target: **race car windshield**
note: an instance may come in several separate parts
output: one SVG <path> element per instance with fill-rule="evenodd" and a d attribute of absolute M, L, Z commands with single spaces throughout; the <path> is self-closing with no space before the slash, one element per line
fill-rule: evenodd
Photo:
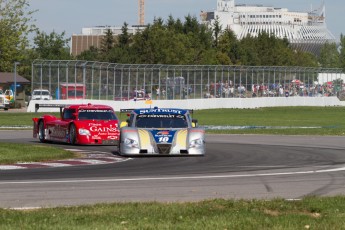
<path fill-rule="evenodd" d="M 136 119 L 136 127 L 141 128 L 187 128 L 188 126 L 185 116 L 180 115 L 164 114 L 158 114 L 160 115 L 155 114 L 151 114 L 149 115 L 138 115 Z"/>
<path fill-rule="evenodd" d="M 33 95 L 49 95 L 49 92 L 47 91 L 35 91 L 34 90 Z"/>
<path fill-rule="evenodd" d="M 113 111 L 111 110 L 87 110 L 82 109 L 84 110 L 79 110 L 79 114 L 78 116 L 79 120 L 117 120 L 117 118 Z"/>

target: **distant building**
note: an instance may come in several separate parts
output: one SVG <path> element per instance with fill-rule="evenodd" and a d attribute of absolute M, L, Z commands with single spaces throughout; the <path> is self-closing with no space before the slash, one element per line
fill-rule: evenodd
<path fill-rule="evenodd" d="M 308 12 L 291 12 L 286 8 L 278 8 L 269 6 L 257 5 L 249 5 L 245 4 L 235 5 L 235 0 L 217 0 L 217 10 L 210 12 L 201 12 L 201 18 L 202 22 L 211 26 L 213 25 L 214 21 L 218 18 L 223 30 L 229 28 L 235 33 L 238 39 L 241 39 L 249 35 L 255 37 L 260 33 L 265 32 L 269 34 L 273 34 L 279 38 L 287 38 L 292 46 L 296 49 L 309 52 L 316 54 L 319 54 L 321 46 L 327 42 L 330 43 L 335 43 L 336 41 L 335 37 L 328 31 L 325 21 L 325 8 L 324 3 L 319 9 Z"/>
<path fill-rule="evenodd" d="M 84 51 L 90 49 L 91 45 L 92 46 L 96 48 L 101 48 L 102 39 L 103 39 L 105 33 L 110 29 L 115 37 L 121 34 L 122 34 L 122 27 L 97 26 L 96 27 L 84 28 L 82 28 L 82 33 L 80 34 L 76 34 L 72 35 L 71 40 L 71 44 L 70 53 L 75 56 L 78 55 Z M 130 26 L 132 27 L 128 27 L 128 33 L 130 34 L 134 34 L 145 29 L 147 27 L 143 26 Z"/>
<path fill-rule="evenodd" d="M 21 86 L 22 85 L 30 85 L 31 82 L 25 78 L 21 76 L 17 73 L 16 75 L 16 79 L 14 79 L 14 73 L 8 72 L 0 72 L 0 88 L 3 89 L 8 89 L 14 87 L 14 81 L 16 80 L 17 87 Z"/>
<path fill-rule="evenodd" d="M 29 87 L 31 82 L 17 73 L 16 75 L 16 79 L 14 79 L 14 73 L 8 72 L 0 72 L 0 91 L 4 92 L 7 90 L 13 92 L 14 92 L 14 82 L 16 82 L 16 95 L 15 100 L 16 100 L 15 104 L 16 108 L 23 107 L 25 107 L 25 101 L 28 101 L 28 98 L 26 98 L 25 92 Z M 13 99 L 8 98 L 11 100 Z"/>

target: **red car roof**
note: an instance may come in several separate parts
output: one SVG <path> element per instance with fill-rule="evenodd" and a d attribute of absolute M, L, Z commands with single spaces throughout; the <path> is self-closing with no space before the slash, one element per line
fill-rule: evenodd
<path fill-rule="evenodd" d="M 81 104 L 71 105 L 64 108 L 73 109 L 77 109 L 75 110 L 82 109 L 108 109 L 112 110 L 114 109 L 110 106 L 104 105 L 98 105 L 92 104 L 88 103 L 90 104 Z"/>

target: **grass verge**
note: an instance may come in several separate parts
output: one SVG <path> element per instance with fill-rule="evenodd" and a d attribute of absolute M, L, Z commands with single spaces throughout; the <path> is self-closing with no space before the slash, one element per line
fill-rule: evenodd
<path fill-rule="evenodd" d="M 200 125 L 214 125 L 247 126 L 247 129 L 221 130 L 207 130 L 208 133 L 250 134 L 266 134 L 289 135 L 345 135 L 345 119 L 343 119 L 343 115 L 345 112 L 345 107 L 275 107 L 273 108 L 245 109 L 231 109 L 209 110 L 196 111 L 194 117 L 200 121 Z M 264 128 L 254 128 L 252 127 L 262 126 Z"/>
<path fill-rule="evenodd" d="M 154 202 L 148 203 L 126 203 L 102 204 L 91 206 L 69 207 L 21 211 L 0 209 L 0 229 L 122 229 L 218 229 L 294 229 L 344 229 L 345 223 L 345 197 L 338 196 L 324 198 L 308 197 L 298 201 L 288 201 L 281 199 L 277 199 L 269 201 L 261 200 L 225 200 L 221 199 L 204 201 L 193 203 L 170 203 L 166 204 Z"/>
<path fill-rule="evenodd" d="M 199 110 L 195 110 L 193 117 L 199 120 L 199 126 L 242 126 L 248 128 L 238 129 L 217 130 L 207 129 L 207 133 L 240 134 L 265 134 L 288 135 L 345 135 L 345 120 L 343 116 L 345 112 L 345 107 L 275 107 L 271 108 L 245 109 L 221 109 Z M 44 113 L 12 113 L 10 117 L 8 113 L 0 113 L 0 127 L 32 126 L 32 117 L 40 117 Z M 125 114 L 118 113 L 120 120 L 124 120 L 127 118 Z M 59 117 L 59 113 L 52 113 L 54 115 Z"/>
<path fill-rule="evenodd" d="M 49 160 L 64 159 L 75 157 L 73 153 L 62 149 L 49 146 L 45 145 L 31 145 L 27 144 L 9 143 L 0 143 L 0 164 L 8 164 L 28 162 L 35 162 L 40 161 L 40 162 Z"/>

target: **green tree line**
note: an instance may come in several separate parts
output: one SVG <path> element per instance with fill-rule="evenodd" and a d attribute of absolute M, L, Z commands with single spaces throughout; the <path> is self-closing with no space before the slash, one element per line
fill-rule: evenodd
<path fill-rule="evenodd" d="M 171 15 L 165 22 L 160 18 L 157 19 L 145 29 L 132 35 L 128 33 L 128 25 L 125 23 L 122 27 L 122 34 L 115 37 L 109 29 L 102 40 L 102 46 L 98 49 L 93 47 L 89 50 L 85 51 L 76 57 L 78 59 L 120 63 L 153 64 L 190 65 L 240 65 L 263 66 L 303 66 L 316 67 L 320 65 L 318 57 L 313 54 L 292 49 L 287 39 L 281 39 L 277 38 L 273 35 L 263 33 L 256 37 L 249 36 L 239 41 L 233 32 L 228 29 L 222 30 L 217 19 L 211 29 L 205 25 L 200 25 L 197 18 L 188 15 L 183 22 L 179 19 L 174 19 Z M 336 56 L 340 59 L 338 51 L 335 49 Z M 324 52 L 330 52 L 327 48 Z"/>
<path fill-rule="evenodd" d="M 128 24 L 124 23 L 122 27 L 122 35 L 113 36 L 111 29 L 105 33 L 101 48 L 91 47 L 77 56 L 70 56 L 69 45 L 70 39 L 66 37 L 64 32 L 60 34 L 55 32 L 47 33 L 41 31 L 35 26 L 33 18 L 35 11 L 29 11 L 29 0 L 0 0 L 0 72 L 13 72 L 13 62 L 20 62 L 19 72 L 30 79 L 32 61 L 36 59 L 59 60 L 70 60 L 75 59 L 82 60 L 132 64 L 160 64 L 183 65 L 238 65 L 261 66 L 293 66 L 339 68 L 345 69 L 345 36 L 341 35 L 340 40 L 340 47 L 336 44 L 325 44 L 322 48 L 319 56 L 293 49 L 287 39 L 280 39 L 271 34 L 262 33 L 257 37 L 248 36 L 239 41 L 232 30 L 222 28 L 217 18 L 211 28 L 199 24 L 197 18 L 189 15 L 182 20 L 170 16 L 165 20 L 157 18 L 142 31 L 138 31 L 133 35 L 128 32 Z M 31 45 L 28 37 L 33 32 L 34 36 Z"/>

